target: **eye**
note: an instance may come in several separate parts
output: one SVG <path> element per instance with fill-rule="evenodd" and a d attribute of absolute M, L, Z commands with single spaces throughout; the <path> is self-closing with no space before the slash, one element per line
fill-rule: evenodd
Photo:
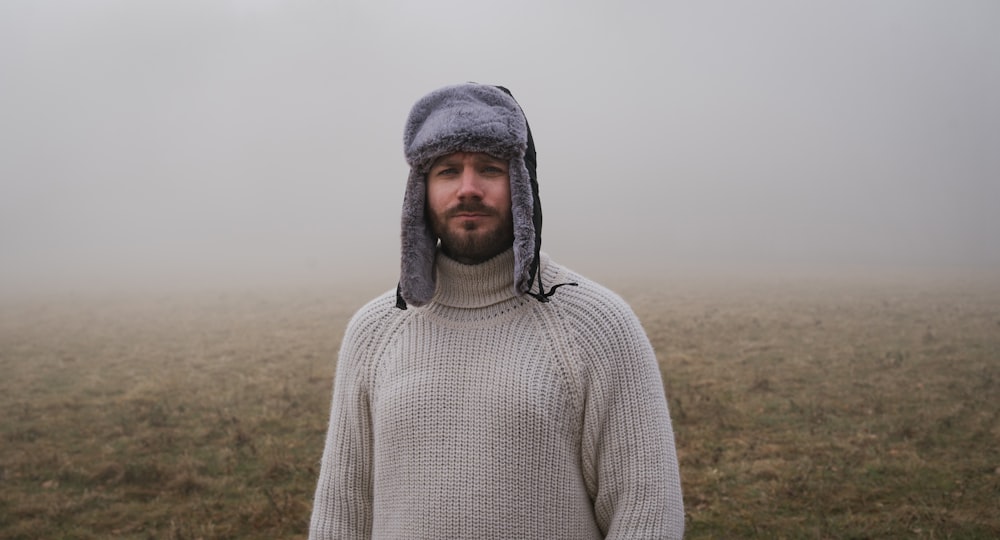
<path fill-rule="evenodd" d="M 458 173 L 457 168 L 453 167 L 446 167 L 438 169 L 432 171 L 432 176 L 452 176 Z"/>
<path fill-rule="evenodd" d="M 506 174 L 506 170 L 504 168 L 494 165 L 485 165 L 482 170 L 483 174 L 493 176 Z"/>

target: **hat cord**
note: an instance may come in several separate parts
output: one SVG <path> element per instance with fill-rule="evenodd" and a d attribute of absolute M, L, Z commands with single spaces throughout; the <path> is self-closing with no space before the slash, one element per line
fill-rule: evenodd
<path fill-rule="evenodd" d="M 566 285 L 573 286 L 578 286 L 578 283 L 572 282 L 561 283 L 554 285 L 546 293 L 542 282 L 541 269 L 536 267 L 536 274 L 539 287 L 539 293 L 529 291 L 526 293 L 542 303 L 548 303 L 551 296 L 553 296 L 558 288 Z M 538 259 L 536 254 L 536 265 Z"/>

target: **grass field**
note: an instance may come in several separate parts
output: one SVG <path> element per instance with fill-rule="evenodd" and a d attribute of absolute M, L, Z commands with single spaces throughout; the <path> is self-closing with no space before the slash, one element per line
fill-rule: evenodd
<path fill-rule="evenodd" d="M 690 538 L 1000 538 L 1000 282 L 957 280 L 811 280 L 785 283 L 672 282 L 615 287 L 634 305 L 658 353 L 670 401 L 681 463 Z M 326 424 L 335 356 L 347 317 L 377 289 L 359 292 L 231 293 L 119 297 L 56 296 L 5 301 L 0 308 L 0 539 L 170 538 L 304 538 Z"/>

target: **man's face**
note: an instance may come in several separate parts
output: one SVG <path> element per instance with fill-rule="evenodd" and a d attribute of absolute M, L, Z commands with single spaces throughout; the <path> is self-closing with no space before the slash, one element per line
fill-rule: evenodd
<path fill-rule="evenodd" d="M 428 216 L 434 233 L 441 239 L 443 250 L 446 254 L 458 261 L 467 264 L 479 264 L 513 246 L 513 230 L 508 162 L 483 153 L 457 152 L 442 156 L 433 163 L 427 176 L 427 200 Z"/>

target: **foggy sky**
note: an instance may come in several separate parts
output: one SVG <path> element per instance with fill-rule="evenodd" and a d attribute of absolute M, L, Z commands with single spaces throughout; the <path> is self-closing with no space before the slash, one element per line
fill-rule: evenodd
<path fill-rule="evenodd" d="M 0 292 L 37 288 L 79 288 L 171 283 L 338 282 L 368 274 L 386 275 L 388 288 L 398 269 L 399 214 L 406 172 L 400 136 L 412 102 L 436 87 L 467 81 L 507 85 L 525 110 L 538 148 L 545 251 L 585 274 L 623 269 L 652 271 L 686 265 L 722 269 L 744 266 L 955 268 L 1000 269 L 1000 3 L 990 0 L 590 2 L 504 2 L 502 12 L 462 1 L 249 1 L 13 0 L 0 3 Z"/>

